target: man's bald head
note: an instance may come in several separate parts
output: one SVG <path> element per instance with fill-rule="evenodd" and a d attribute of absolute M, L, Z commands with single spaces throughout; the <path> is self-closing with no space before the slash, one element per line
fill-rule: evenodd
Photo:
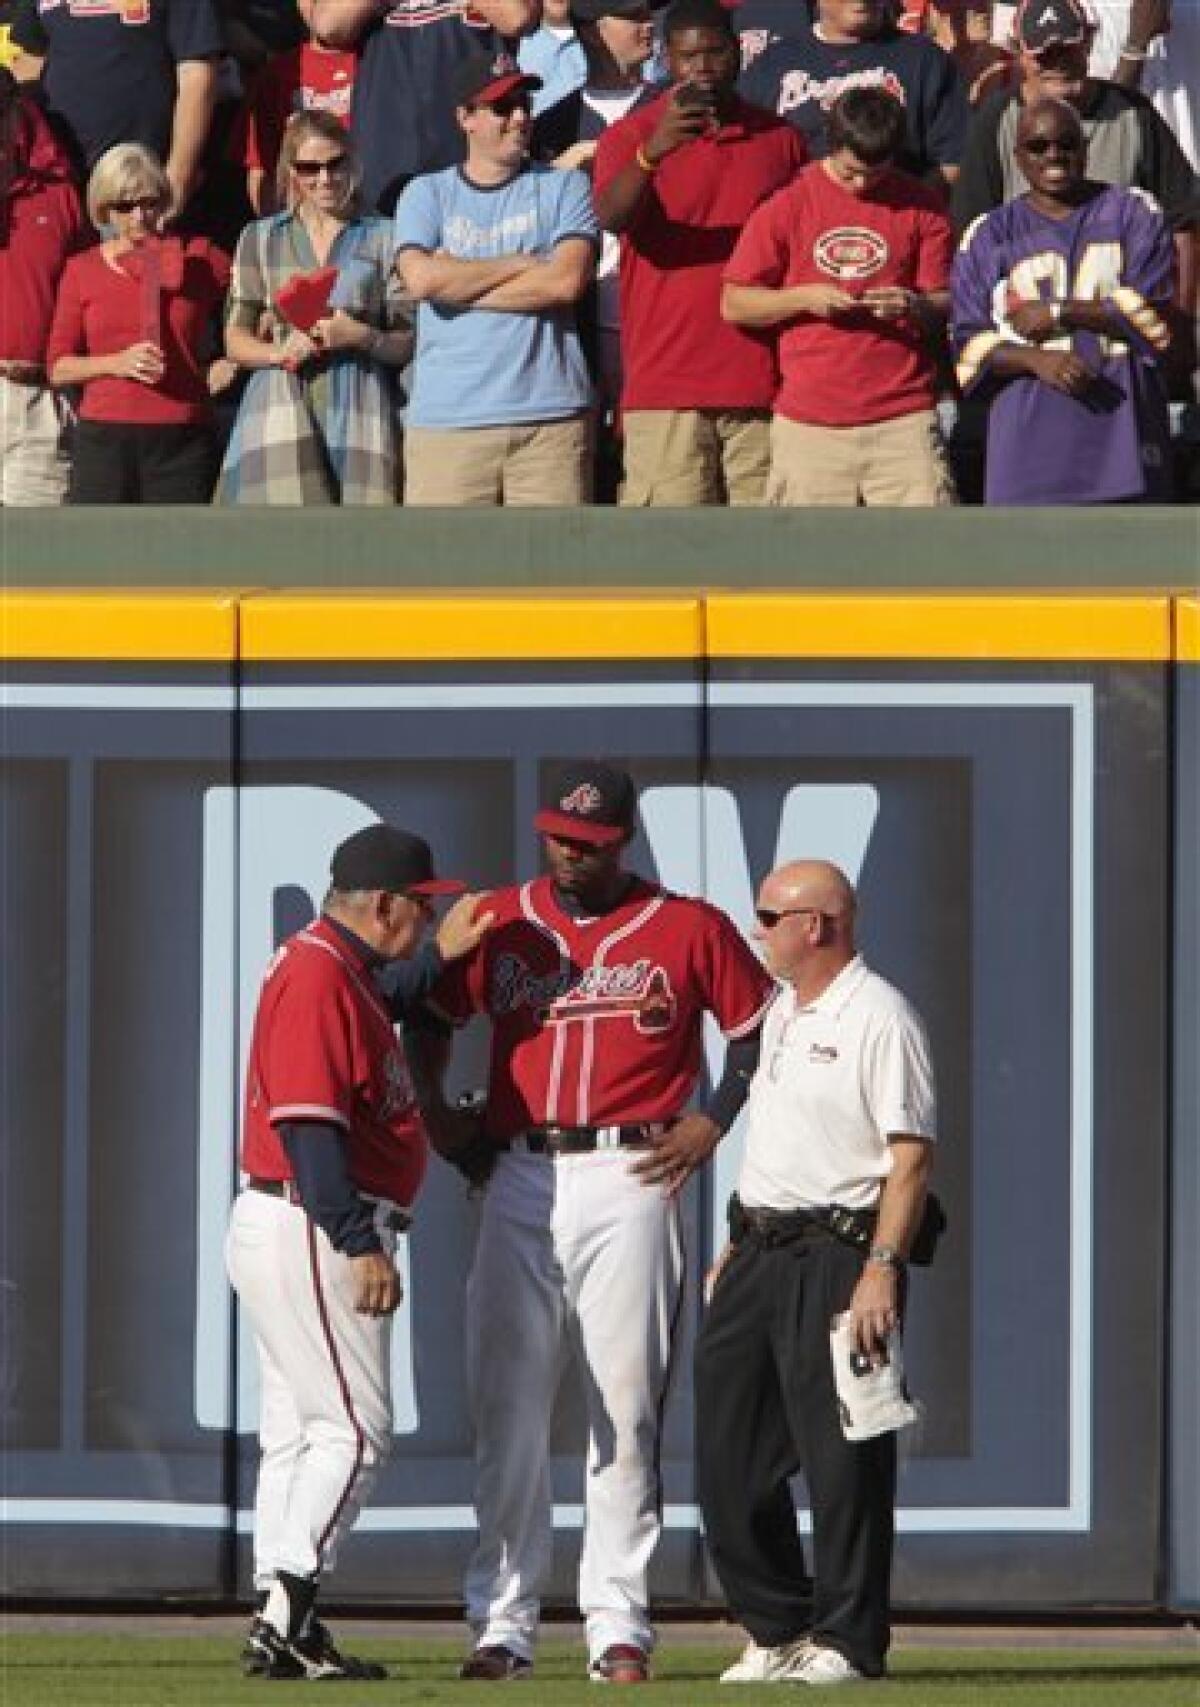
<path fill-rule="evenodd" d="M 1077 109 L 1067 101 L 1056 97 L 1041 97 L 1022 107 L 1017 121 L 1016 142 L 1020 146 L 1046 131 L 1056 135 L 1069 136 L 1078 143 L 1083 137 L 1082 125 Z"/>
<path fill-rule="evenodd" d="M 765 962 L 775 976 L 811 993 L 818 993 L 854 957 L 856 894 L 844 872 L 830 861 L 802 860 L 781 865 L 764 879 L 759 889 L 757 937 L 761 943 Z"/>
<path fill-rule="evenodd" d="M 772 899 L 765 904 L 777 910 L 809 908 L 829 917 L 853 919 L 856 905 L 855 890 L 842 870 L 831 862 L 814 860 L 792 861 L 777 868 L 764 881 L 762 888 L 764 901 L 769 891 Z"/>

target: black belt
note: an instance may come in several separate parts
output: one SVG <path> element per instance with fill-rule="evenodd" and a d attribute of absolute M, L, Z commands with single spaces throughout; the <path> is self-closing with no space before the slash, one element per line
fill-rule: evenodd
<path fill-rule="evenodd" d="M 252 1177 L 247 1179 L 247 1189 L 282 1199 L 296 1206 L 301 1206 L 301 1199 L 294 1181 Z M 382 1218 L 384 1227 L 394 1232 L 403 1232 L 410 1227 L 412 1219 L 411 1214 L 398 1206 L 388 1204 Z M 364 1193 L 359 1194 L 373 1208 L 377 1208 L 380 1201 Z"/>
<path fill-rule="evenodd" d="M 831 1236 L 862 1250 L 868 1249 L 875 1225 L 875 1211 L 858 1211 L 839 1206 L 784 1210 L 744 1205 L 735 1193 L 729 1202 L 728 1217 L 731 1239 L 735 1244 L 747 1236 L 764 1245 L 780 1245 L 811 1236 Z"/>
<path fill-rule="evenodd" d="M 663 1133 L 666 1123 L 617 1124 L 605 1126 L 572 1126 L 545 1124 L 527 1128 L 516 1137 L 530 1152 L 538 1154 L 581 1154 L 609 1148 L 632 1147 L 651 1143 Z M 512 1148 L 511 1143 L 497 1146 L 502 1149 Z"/>

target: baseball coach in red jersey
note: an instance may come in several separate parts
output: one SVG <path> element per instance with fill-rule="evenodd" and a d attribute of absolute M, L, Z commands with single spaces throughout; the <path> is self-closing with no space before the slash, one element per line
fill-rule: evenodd
<path fill-rule="evenodd" d="M 492 916 L 478 911 L 479 895 L 463 895 L 442 921 L 435 941 L 418 948 L 437 896 L 462 893 L 462 883 L 436 877 L 429 847 L 422 839 L 386 824 L 374 824 L 337 847 L 321 917 L 281 945 L 266 972 L 254 1024 L 247 1073 L 242 1161 L 245 1184 L 233 1207 L 227 1243 L 228 1274 L 254 1329 L 260 1367 L 262 1453 L 254 1516 L 255 1587 L 260 1598 L 243 1657 L 246 1674 L 271 1679 L 383 1679 L 384 1668 L 340 1653 L 313 1611 L 317 1591 L 392 1445 L 391 1317 L 402 1299 L 394 1254 L 425 1171 L 427 1143 L 403 1046 L 394 1027 L 394 1007 L 423 996 L 451 959 L 477 946 Z M 378 981 L 387 972 L 402 982 L 385 995 Z"/>
<path fill-rule="evenodd" d="M 483 1682 L 529 1675 L 553 1536 L 547 1436 L 564 1350 L 573 1344 L 583 1361 L 589 1432 L 579 1603 L 586 1622 L 590 1677 L 599 1682 L 645 1682 L 654 1638 L 648 1611 L 647 1570 L 660 1533 L 659 1424 L 681 1288 L 682 1250 L 677 1194 L 735 1118 L 757 1059 L 758 1031 L 775 986 L 728 917 L 705 901 L 675 895 L 625 869 L 624 856 L 635 826 L 636 794 L 629 776 L 602 763 L 570 764 L 555 777 L 534 823 L 543 837 L 547 875 L 492 895 L 496 923 L 478 950 L 446 970 L 429 1001 L 453 1025 L 486 1013 L 493 1029 L 484 1135 L 492 1160 L 467 1298 L 468 1387 L 476 1436 L 478 1545 L 468 1568 L 464 1597 L 475 1644 L 461 1675 Z M 731 1042 L 724 1077 L 703 1111 L 687 1112 L 702 1066 L 702 1021 L 711 1012 Z"/>

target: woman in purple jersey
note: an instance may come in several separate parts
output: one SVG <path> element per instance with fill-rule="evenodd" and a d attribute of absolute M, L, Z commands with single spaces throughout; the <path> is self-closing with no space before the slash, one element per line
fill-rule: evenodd
<path fill-rule="evenodd" d="M 1026 108 L 1018 124 L 1016 153 L 1031 190 L 974 222 L 964 234 L 952 276 L 953 330 L 960 382 L 967 393 L 980 388 L 990 401 L 985 496 L 989 504 L 1070 504 L 1167 500 L 1170 496 L 1167 394 L 1160 367 L 1171 340 L 1168 316 L 1173 284 L 1173 244 L 1159 207 L 1147 194 L 1093 183 L 1084 176 L 1085 148 L 1078 114 L 1063 102 L 1043 101 Z"/>

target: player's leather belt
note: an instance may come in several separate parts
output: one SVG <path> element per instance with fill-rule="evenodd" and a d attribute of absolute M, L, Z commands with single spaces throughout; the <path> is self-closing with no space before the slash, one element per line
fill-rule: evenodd
<path fill-rule="evenodd" d="M 247 1189 L 282 1199 L 299 1207 L 301 1200 L 294 1181 L 252 1177 L 247 1179 Z M 387 1229 L 397 1232 L 404 1232 L 411 1226 L 412 1214 L 387 1200 L 378 1198 L 366 1193 L 360 1193 L 364 1200 L 377 1209 L 382 1206 L 382 1223 Z"/>
<path fill-rule="evenodd" d="M 530 1153 L 555 1155 L 589 1153 L 597 1150 L 644 1145 L 652 1142 L 667 1129 L 663 1122 L 601 1126 L 573 1126 L 546 1124 L 527 1128 L 518 1139 Z"/>

